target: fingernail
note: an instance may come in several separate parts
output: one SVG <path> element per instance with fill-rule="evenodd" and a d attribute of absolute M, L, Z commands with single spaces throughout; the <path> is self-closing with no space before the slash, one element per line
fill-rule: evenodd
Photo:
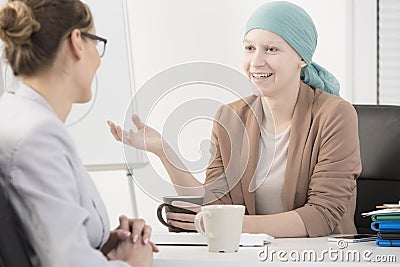
<path fill-rule="evenodd" d="M 134 242 L 132 243 L 136 243 L 138 239 L 138 235 L 136 233 L 133 237 L 132 241 Z"/>
<path fill-rule="evenodd" d="M 123 234 L 124 237 L 129 237 L 131 233 L 128 231 L 124 231 Z"/>
<path fill-rule="evenodd" d="M 146 238 L 143 240 L 144 244 L 147 244 L 149 240 L 150 239 Z"/>

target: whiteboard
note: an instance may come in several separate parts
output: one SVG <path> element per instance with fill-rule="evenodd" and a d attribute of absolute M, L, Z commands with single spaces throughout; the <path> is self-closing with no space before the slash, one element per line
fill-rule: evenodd
<path fill-rule="evenodd" d="M 129 35 L 129 24 L 125 10 L 126 0 L 101 1 L 97 0 L 85 0 L 92 12 L 94 18 L 97 35 L 105 37 L 108 40 L 105 55 L 101 58 L 101 63 L 92 86 L 93 98 L 91 102 L 84 104 L 75 104 L 66 123 L 69 130 L 77 146 L 78 151 L 83 161 L 87 168 L 92 170 L 105 169 L 114 169 L 125 168 L 122 144 L 116 142 L 110 133 L 106 121 L 111 120 L 122 126 L 125 113 L 133 96 L 134 88 L 132 64 L 130 51 L 131 47 Z M 136 151 L 136 157 L 130 157 L 131 160 L 140 161 L 140 153 Z M 79 120 L 87 112 L 87 116 L 83 119 Z M 95 89 L 97 85 L 97 92 Z"/>
<path fill-rule="evenodd" d="M 115 141 L 109 131 L 106 121 L 111 120 L 122 126 L 124 117 L 133 96 L 134 88 L 130 41 L 128 21 L 125 10 L 126 0 L 101 1 L 97 0 L 85 0 L 93 13 L 97 35 L 104 37 L 108 40 L 105 54 L 101 59 L 101 64 L 92 85 L 93 98 L 89 103 L 73 105 L 71 112 L 66 121 L 67 128 L 75 142 L 78 152 L 85 166 L 90 170 L 121 169 L 126 169 L 122 144 Z M 5 66 L 3 73 L 5 78 L 4 87 L 8 90 L 13 91 L 17 85 L 16 79 L 12 76 L 12 72 L 9 66 Z M 142 164 L 142 157 L 139 151 L 133 151 L 129 158 L 133 166 Z"/>

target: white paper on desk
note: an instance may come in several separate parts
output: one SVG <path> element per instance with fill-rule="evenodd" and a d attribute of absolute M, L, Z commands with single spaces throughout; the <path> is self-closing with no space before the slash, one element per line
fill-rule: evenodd
<path fill-rule="evenodd" d="M 400 214 L 400 209 L 390 208 L 386 209 L 376 210 L 374 211 L 362 213 L 362 216 L 380 215 L 387 214 Z"/>
<path fill-rule="evenodd" d="M 158 245 L 193 245 L 206 246 L 207 244 L 206 237 L 198 233 L 178 233 L 160 232 L 158 233 L 152 233 L 151 237 L 151 241 Z M 274 237 L 264 234 L 255 234 L 241 233 L 240 246 L 247 247 L 263 246 L 264 244 L 273 241 Z"/>

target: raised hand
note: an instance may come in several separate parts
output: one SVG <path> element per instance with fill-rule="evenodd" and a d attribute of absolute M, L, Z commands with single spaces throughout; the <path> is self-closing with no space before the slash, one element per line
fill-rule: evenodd
<path fill-rule="evenodd" d="M 143 150 L 159 155 L 163 152 L 163 146 L 165 143 L 161 135 L 154 129 L 144 124 L 137 115 L 133 114 L 132 117 L 132 121 L 138 130 L 134 131 L 133 129 L 123 130 L 122 128 L 111 121 L 107 121 L 111 133 L 116 140 L 124 143 L 137 149 Z"/>
<path fill-rule="evenodd" d="M 137 115 L 132 115 L 132 121 L 138 130 L 135 131 L 131 129 L 127 130 L 123 130 L 120 126 L 115 125 L 112 121 L 107 121 L 110 131 L 116 140 L 124 143 L 137 149 L 144 150 L 153 153 L 160 158 L 161 161 L 168 173 L 172 182 L 176 187 L 178 194 L 187 194 L 204 195 L 204 189 L 203 184 L 198 181 L 188 170 L 178 155 L 168 144 L 156 130 L 143 123 Z"/>

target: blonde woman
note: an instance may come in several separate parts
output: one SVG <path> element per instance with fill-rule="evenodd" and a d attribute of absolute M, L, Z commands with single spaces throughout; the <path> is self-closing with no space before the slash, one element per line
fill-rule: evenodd
<path fill-rule="evenodd" d="M 91 84 L 105 49 L 106 39 L 97 36 L 92 15 L 87 5 L 78 0 L 23 0 L 9 2 L 0 8 L 0 37 L 4 44 L 4 54 L 15 75 L 21 78 L 23 83 L 15 93 L 5 92 L 0 99 L 0 180 L 19 216 L 42 266 L 152 266 L 152 253 L 158 249 L 149 241 L 151 230 L 142 220 L 129 219 L 124 216 L 120 216 L 120 226 L 110 233 L 107 214 L 103 203 L 95 187 L 78 156 L 75 146 L 64 125 L 73 103 L 84 103 L 91 99 Z"/>

